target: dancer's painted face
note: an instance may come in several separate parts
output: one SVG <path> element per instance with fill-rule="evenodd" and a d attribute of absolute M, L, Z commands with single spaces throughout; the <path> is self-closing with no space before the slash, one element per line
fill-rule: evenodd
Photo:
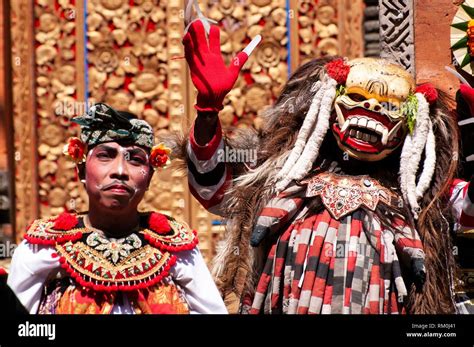
<path fill-rule="evenodd" d="M 380 59 L 366 58 L 361 58 L 350 61 L 351 68 L 347 80 L 344 93 L 338 96 L 335 101 L 335 113 L 333 117 L 332 131 L 341 150 L 360 160 L 375 161 L 385 158 L 397 148 L 403 141 L 407 133 L 406 118 L 402 111 L 402 105 L 415 88 L 414 80 L 409 73 L 398 66 Z"/>
<path fill-rule="evenodd" d="M 89 203 L 104 209 L 121 211 L 129 209 L 136 209 L 142 199 L 148 187 L 153 171 L 149 165 L 149 154 L 142 148 L 135 145 L 122 145 L 116 142 L 109 142 L 100 144 L 90 150 L 87 156 L 85 169 L 86 189 L 89 196 Z"/>

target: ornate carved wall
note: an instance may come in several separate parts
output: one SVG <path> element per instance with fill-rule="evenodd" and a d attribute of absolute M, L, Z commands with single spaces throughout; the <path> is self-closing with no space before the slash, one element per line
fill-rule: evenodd
<path fill-rule="evenodd" d="M 32 26 L 33 8 L 31 1 L 21 0 L 11 3 L 12 71 L 13 105 L 14 135 L 15 182 L 16 206 L 16 231 L 24 230 L 28 222 L 37 217 L 38 213 L 37 191 L 38 193 L 36 142 L 36 119 L 34 111 L 34 61 L 34 42 Z M 22 235 L 17 232 L 17 241 Z"/>
<path fill-rule="evenodd" d="M 12 3 L 12 53 L 15 107 L 14 111 L 15 127 L 17 222 L 18 239 L 31 219 L 57 214 L 65 209 L 83 211 L 87 208 L 87 197 L 71 163 L 66 161 L 60 153 L 68 136 L 77 135 L 78 127 L 70 123 L 70 117 L 84 112 L 87 104 L 103 100 L 119 109 L 131 111 L 152 124 L 158 134 L 188 126 L 194 117 L 194 90 L 188 78 L 181 41 L 183 30 L 183 0 L 35 0 L 19 0 Z M 259 112 L 276 98 L 291 72 L 307 59 L 328 54 L 339 54 L 351 57 L 361 56 L 363 51 L 362 28 L 363 1 L 251 0 L 210 0 L 200 5 L 221 27 L 222 48 L 227 61 L 257 34 L 263 35 L 263 41 L 246 64 L 236 86 L 227 97 L 221 117 L 224 127 L 261 127 Z M 157 209 L 189 222 L 199 232 L 202 251 L 208 259 L 212 258 L 223 229 L 216 217 L 209 214 L 190 196 L 186 180 L 171 168 L 157 174 L 140 209 Z"/>
<path fill-rule="evenodd" d="M 78 106 L 84 97 L 78 93 L 78 86 L 83 84 L 84 78 L 77 70 L 77 66 L 81 61 L 79 55 L 81 48 L 77 43 L 77 39 L 81 35 L 76 29 L 76 23 L 82 19 L 77 16 L 76 6 L 73 1 L 45 1 L 37 0 L 34 6 L 34 14 L 37 24 L 34 31 L 35 55 L 35 108 L 37 132 L 38 182 L 40 208 L 39 212 L 40 216 L 56 215 L 67 209 L 80 211 L 87 200 L 80 183 L 76 178 L 74 163 L 67 160 L 62 154 L 62 150 L 67 138 L 77 134 L 78 127 L 72 125 L 69 119 L 79 112 Z"/>
<path fill-rule="evenodd" d="M 297 16 L 299 39 L 298 45 L 299 49 L 299 54 L 295 58 L 295 63 L 294 68 L 298 66 L 312 58 L 329 55 L 339 55 L 354 58 L 363 56 L 363 39 L 362 32 L 363 10 L 363 1 L 359 0 L 321 0 L 317 1 L 307 0 L 295 1 L 294 7 Z"/>
<path fill-rule="evenodd" d="M 414 37 L 414 11 L 413 0 L 379 0 L 380 35 L 381 43 L 381 57 L 393 60 L 403 66 L 414 75 L 415 73 L 415 60 Z"/>
<path fill-rule="evenodd" d="M 182 55 L 181 40 L 182 26 L 179 13 L 182 7 L 181 1 L 136 1 L 132 7 L 128 1 L 106 1 L 92 0 L 88 2 L 87 17 L 87 53 L 89 84 L 89 102 L 103 101 L 118 109 L 129 111 L 146 120 L 155 128 L 157 136 L 165 130 L 181 128 L 183 118 L 186 114 L 184 106 L 185 88 L 184 61 L 173 59 Z M 170 169 L 155 175 L 150 190 L 141 206 L 142 209 L 159 209 L 181 219 L 187 220 L 189 216 L 185 208 L 189 198 L 185 186 L 185 181 L 176 177 Z"/>

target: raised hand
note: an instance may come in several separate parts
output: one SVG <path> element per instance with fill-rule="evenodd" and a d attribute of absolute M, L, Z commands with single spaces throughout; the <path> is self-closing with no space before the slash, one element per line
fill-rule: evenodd
<path fill-rule="evenodd" d="M 198 111 L 205 112 L 219 112 L 223 107 L 223 101 L 228 92 L 232 89 L 238 77 L 238 74 L 248 58 L 247 49 L 237 54 L 232 60 L 229 66 L 226 66 L 222 57 L 220 46 L 220 30 L 218 26 L 211 25 L 209 33 L 209 42 L 208 42 L 203 24 L 201 20 L 196 20 L 190 26 L 188 31 L 184 37 L 183 42 L 185 49 L 185 56 L 191 72 L 191 78 L 198 92 L 197 101 L 195 107 Z"/>

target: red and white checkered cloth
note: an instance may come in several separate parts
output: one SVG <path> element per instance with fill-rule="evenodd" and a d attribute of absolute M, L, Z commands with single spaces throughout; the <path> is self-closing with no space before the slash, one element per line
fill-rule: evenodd
<path fill-rule="evenodd" d="M 337 313 L 341 314 L 356 313 L 378 314 L 404 312 L 403 299 L 408 293 L 402 277 L 399 259 L 425 258 L 417 231 L 411 229 L 399 218 L 393 218 L 393 227 L 383 228 L 375 213 L 360 209 L 337 220 L 322 206 L 315 212 L 305 208 L 310 199 L 304 199 L 304 188 L 299 195 L 294 193 L 286 197 L 287 191 L 271 201 L 262 212 L 256 224 L 265 220 L 267 226 L 271 226 L 273 232 L 279 232 L 280 236 L 272 246 L 258 284 L 250 312 L 255 314 L 260 313 L 279 313 L 300 314 Z"/>

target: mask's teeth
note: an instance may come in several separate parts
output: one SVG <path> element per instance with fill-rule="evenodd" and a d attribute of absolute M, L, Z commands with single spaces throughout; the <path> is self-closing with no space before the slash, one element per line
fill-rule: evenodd
<path fill-rule="evenodd" d="M 377 123 L 374 121 L 373 120 L 369 120 L 367 123 L 367 124 L 366 128 L 371 130 L 376 131 Z"/>
<path fill-rule="evenodd" d="M 348 120 L 346 120 L 343 125 L 341 129 L 341 132 L 345 132 L 349 126 L 350 125 L 350 121 Z"/>
<path fill-rule="evenodd" d="M 382 139 L 381 141 L 383 145 L 387 145 L 388 141 L 388 129 L 384 127 L 382 135 Z"/>

